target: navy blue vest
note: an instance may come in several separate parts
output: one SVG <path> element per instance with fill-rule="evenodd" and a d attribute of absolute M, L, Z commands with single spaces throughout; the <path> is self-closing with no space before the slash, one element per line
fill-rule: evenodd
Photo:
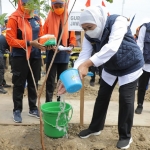
<path fill-rule="evenodd" d="M 123 76 L 136 71 L 142 67 L 144 63 L 144 61 L 143 56 L 141 51 L 137 45 L 132 35 L 129 26 L 127 32 L 124 36 L 123 40 L 118 50 L 103 66 L 106 72 L 116 76 Z M 89 37 L 89 36 L 85 34 L 86 39 L 92 44 L 93 48 L 94 51 L 95 49 L 95 52 L 99 52 L 104 45 L 108 43 L 110 33 L 113 25 L 116 19 L 119 15 L 112 15 L 108 17 L 106 23 L 101 40 L 100 42 L 98 39 L 93 39 Z"/>
<path fill-rule="evenodd" d="M 39 34 L 40 28 L 40 26 L 38 22 L 39 21 L 39 17 L 35 16 L 33 17 L 35 18 L 30 18 L 29 21 L 32 28 L 32 40 L 33 40 L 37 39 Z M 12 50 L 12 55 L 13 57 L 18 56 L 22 56 L 26 57 L 26 52 L 21 48 L 13 47 Z M 41 58 L 41 51 L 38 49 L 34 47 L 32 47 L 31 52 L 30 58 Z M 18 27 L 17 32 L 17 39 L 23 40 L 22 39 L 22 32 Z"/>
<path fill-rule="evenodd" d="M 143 52 L 144 60 L 146 64 L 150 64 L 150 23 L 144 23 L 146 24 L 142 24 L 146 27 L 146 31 L 144 41 L 144 45 Z"/>

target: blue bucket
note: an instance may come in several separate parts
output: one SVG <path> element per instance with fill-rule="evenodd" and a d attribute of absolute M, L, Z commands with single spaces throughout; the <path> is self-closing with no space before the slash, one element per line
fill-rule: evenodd
<path fill-rule="evenodd" d="M 70 69 L 66 70 L 60 74 L 60 79 L 63 84 L 64 85 L 67 92 L 69 93 L 73 93 L 78 91 L 82 88 L 82 84 L 79 73 L 77 69 Z"/>

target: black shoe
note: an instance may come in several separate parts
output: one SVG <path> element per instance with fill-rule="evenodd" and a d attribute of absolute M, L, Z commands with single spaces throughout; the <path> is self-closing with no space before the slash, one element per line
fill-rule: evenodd
<path fill-rule="evenodd" d="M 8 92 L 5 90 L 4 89 L 1 85 L 0 90 L 0 94 L 6 94 Z"/>
<path fill-rule="evenodd" d="M 23 122 L 22 121 L 21 112 L 20 110 L 16 110 L 13 112 L 13 116 L 14 122 L 19 123 Z"/>
<path fill-rule="evenodd" d="M 141 114 L 143 109 L 143 108 L 142 104 L 138 104 L 138 105 L 135 111 L 136 114 Z"/>
<path fill-rule="evenodd" d="M 89 129 L 86 129 L 84 130 L 79 133 L 79 137 L 82 138 L 87 138 L 91 136 L 92 135 L 100 135 L 101 131 L 97 132 L 94 132 Z"/>
<path fill-rule="evenodd" d="M 132 136 L 130 139 L 120 140 L 118 142 L 116 147 L 119 149 L 127 149 L 131 146 L 130 145 L 133 141 Z"/>
<path fill-rule="evenodd" d="M 3 87 L 6 88 L 10 88 L 11 86 L 12 85 L 4 84 Z"/>
<path fill-rule="evenodd" d="M 35 117 L 39 119 L 40 118 L 39 113 L 39 111 L 37 110 L 30 110 L 28 115 L 34 117 Z"/>

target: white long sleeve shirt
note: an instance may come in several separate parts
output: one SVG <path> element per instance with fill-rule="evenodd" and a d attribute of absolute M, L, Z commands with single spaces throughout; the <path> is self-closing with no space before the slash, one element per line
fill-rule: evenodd
<path fill-rule="evenodd" d="M 79 56 L 74 65 L 74 68 L 78 68 L 82 63 L 89 59 L 93 62 L 93 64 L 97 67 L 103 64 L 109 60 L 118 50 L 121 44 L 125 34 L 127 33 L 127 28 L 129 25 L 129 24 L 126 18 L 121 16 L 117 17 L 115 22 L 112 27 L 111 33 L 110 34 L 108 43 L 103 46 L 100 51 L 96 53 L 91 57 L 91 56 L 93 49 L 93 48 L 90 42 L 84 37 L 82 46 L 82 50 Z M 134 81 L 139 78 L 143 71 L 142 72 L 142 68 L 130 74 L 123 76 L 118 76 L 118 82 L 120 86 Z M 112 75 L 107 72 L 103 69 L 102 74 L 102 78 L 105 82 L 111 86 L 112 86 L 115 81 L 117 77 L 117 76 Z"/>
<path fill-rule="evenodd" d="M 140 48 L 143 54 L 144 43 L 144 40 L 146 32 L 146 27 L 144 26 L 143 25 L 140 29 L 138 38 L 137 43 L 137 44 Z M 144 64 L 143 69 L 144 71 L 149 72 L 150 72 L 150 64 Z"/>

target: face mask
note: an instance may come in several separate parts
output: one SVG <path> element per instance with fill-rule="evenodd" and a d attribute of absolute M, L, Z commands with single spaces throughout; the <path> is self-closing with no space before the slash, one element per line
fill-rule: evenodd
<path fill-rule="evenodd" d="M 94 38 L 99 38 L 101 31 L 102 30 L 98 27 L 97 27 L 93 30 L 89 30 L 85 32 L 89 37 Z"/>
<path fill-rule="evenodd" d="M 54 11 L 57 15 L 61 15 L 64 11 L 64 7 L 60 8 L 54 9 Z"/>

